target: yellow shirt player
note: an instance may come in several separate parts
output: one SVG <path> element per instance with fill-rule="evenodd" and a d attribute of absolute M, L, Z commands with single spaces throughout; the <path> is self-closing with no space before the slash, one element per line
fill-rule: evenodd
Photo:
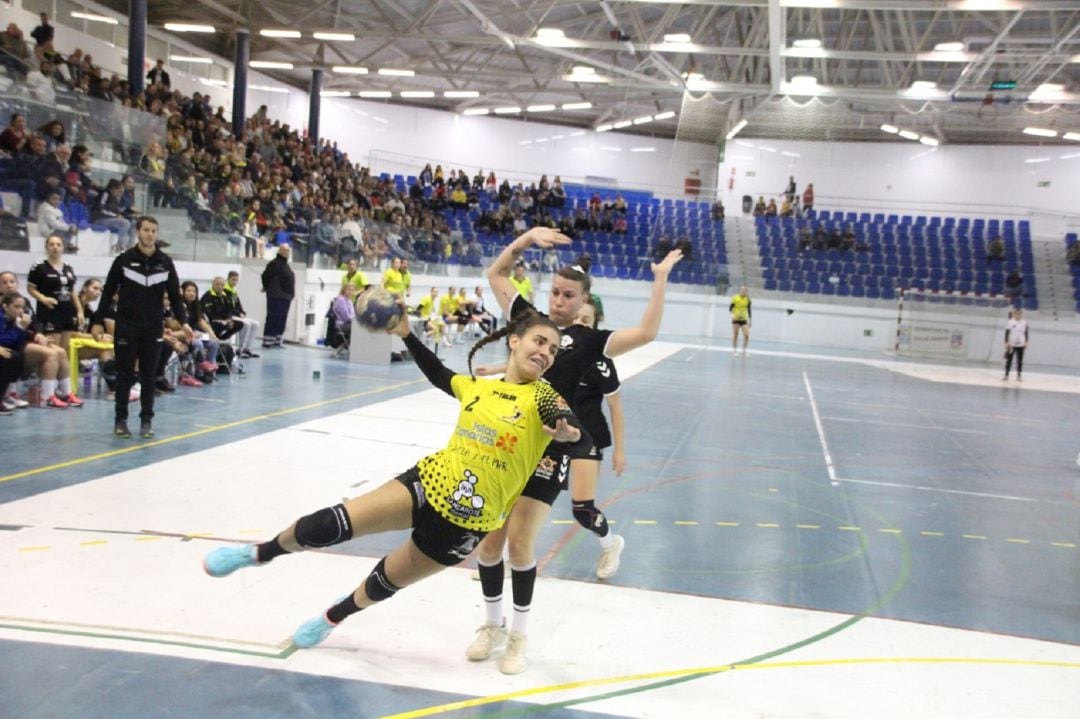
<path fill-rule="evenodd" d="M 520 296 L 531 304 L 534 299 L 534 291 L 531 279 L 527 276 L 525 266 L 523 262 L 519 262 L 514 265 L 513 273 L 509 280 Z"/>
<path fill-rule="evenodd" d="M 363 272 L 358 269 L 358 263 L 356 259 L 349 259 L 347 267 L 342 279 L 342 284 L 352 284 L 358 293 L 368 286 L 369 283 Z"/>
<path fill-rule="evenodd" d="M 271 540 L 257 545 L 229 545 L 210 552 L 203 560 L 204 570 L 213 577 L 224 577 L 241 568 L 264 565 L 280 555 L 336 545 L 358 536 L 411 528 L 411 536 L 378 563 L 363 583 L 327 611 L 302 624 L 291 637 L 296 647 L 305 648 L 321 643 L 341 621 L 360 610 L 393 596 L 397 591 L 465 559 L 488 532 L 501 527 L 550 441 L 572 444 L 571 451 L 578 455 L 590 449 L 592 443 L 563 399 L 539 377 L 551 366 L 560 345 L 560 332 L 547 317 L 530 311 L 476 344 L 469 359 L 480 346 L 507 338 L 510 353 L 503 381 L 454 374 L 401 322 L 395 329 L 429 381 L 461 402 L 457 422 L 446 448 L 422 459 L 412 469 L 366 494 L 302 517 Z"/>
<path fill-rule="evenodd" d="M 739 333 L 743 333 L 743 351 L 742 356 L 746 358 L 751 320 L 751 301 L 748 295 L 746 286 L 741 286 L 738 294 L 733 297 L 729 306 L 732 321 L 733 339 L 733 354 L 737 351 Z"/>
<path fill-rule="evenodd" d="M 436 301 L 438 297 L 438 289 L 433 287 L 428 295 L 425 295 L 419 302 L 416 309 L 416 314 L 420 317 L 426 320 L 425 331 L 426 336 L 433 339 L 438 345 L 443 339 L 443 332 L 445 324 L 437 309 Z"/>
<path fill-rule="evenodd" d="M 395 257 L 392 261 L 390 267 L 384 271 L 381 281 L 382 286 L 390 292 L 398 295 L 404 297 L 406 288 L 400 270 L 401 259 Z"/>

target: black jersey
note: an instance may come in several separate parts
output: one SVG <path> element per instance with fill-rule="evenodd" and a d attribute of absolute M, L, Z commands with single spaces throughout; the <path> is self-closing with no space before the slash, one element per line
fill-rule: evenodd
<path fill-rule="evenodd" d="M 73 269 L 65 263 L 59 270 L 51 264 L 46 259 L 31 268 L 27 283 L 43 295 L 57 300 L 57 306 L 50 308 L 38 302 L 37 311 L 38 321 L 42 331 L 48 333 L 70 331 L 75 329 L 76 314 L 73 299 L 75 284 L 77 279 Z"/>
<path fill-rule="evenodd" d="M 604 398 L 619 391 L 620 381 L 613 360 L 605 357 L 594 365 L 587 375 L 579 381 L 572 401 L 575 413 L 592 438 L 595 447 L 601 449 L 611 446 L 612 438 L 602 407 Z"/>
<path fill-rule="evenodd" d="M 561 345 L 553 364 L 544 375 L 544 379 L 554 387 L 557 392 L 569 402 L 573 403 L 578 384 L 594 367 L 597 363 L 607 359 L 605 352 L 608 340 L 612 333 L 608 330 L 598 330 L 579 325 L 572 325 L 561 330 Z M 518 295 L 512 303 L 510 315 L 514 317 L 530 309 L 537 310 L 532 304 Z"/>
<path fill-rule="evenodd" d="M 103 297 L 110 298 L 119 292 L 115 316 L 117 321 L 145 327 L 160 327 L 163 319 L 163 297 L 167 295 L 175 317 L 182 323 L 187 321 L 179 288 L 178 276 L 172 259 L 157 248 L 149 257 L 136 246 L 120 254 L 114 261 L 107 276 L 103 291 Z M 95 325 L 100 322 L 100 309 L 94 320 Z"/>

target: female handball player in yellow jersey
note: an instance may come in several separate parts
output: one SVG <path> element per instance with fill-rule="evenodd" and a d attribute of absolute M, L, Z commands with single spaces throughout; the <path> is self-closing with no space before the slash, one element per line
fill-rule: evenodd
<path fill-rule="evenodd" d="M 586 451 L 592 442 L 562 397 L 539 377 L 553 364 L 561 338 L 553 322 L 538 313 L 528 313 L 477 343 L 469 354 L 469 366 L 477 348 L 507 336 L 511 354 L 503 381 L 452 373 L 401 321 L 394 329 L 431 383 L 461 401 L 457 424 L 446 448 L 420 460 L 413 468 L 371 492 L 300 518 L 269 542 L 219 548 L 205 556 L 202 566 L 209 575 L 221 578 L 243 567 L 260 566 L 284 554 L 332 546 L 362 535 L 412 528 L 411 537 L 381 560 L 362 584 L 324 613 L 302 624 L 293 635 L 294 644 L 303 648 L 318 644 L 345 618 L 393 595 L 399 590 L 465 559 L 487 533 L 503 525 L 549 442 L 556 440 Z"/>

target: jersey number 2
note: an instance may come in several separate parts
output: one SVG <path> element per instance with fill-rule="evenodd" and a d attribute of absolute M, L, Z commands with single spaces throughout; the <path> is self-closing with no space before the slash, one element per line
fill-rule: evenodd
<path fill-rule="evenodd" d="M 465 406 L 464 411 L 471 412 L 476 404 L 480 400 L 480 396 L 476 396 Z"/>

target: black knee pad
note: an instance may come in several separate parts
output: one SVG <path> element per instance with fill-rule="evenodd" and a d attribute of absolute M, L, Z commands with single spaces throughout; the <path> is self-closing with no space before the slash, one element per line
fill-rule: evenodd
<path fill-rule="evenodd" d="M 383 558 L 372 571 L 367 578 L 364 586 L 365 592 L 370 599 L 375 602 L 380 602 L 390 598 L 400 589 L 388 579 L 385 573 L 385 558 Z"/>
<path fill-rule="evenodd" d="M 297 543 L 304 547 L 311 548 L 323 548 L 347 541 L 353 537 L 353 530 L 344 504 L 339 504 L 332 507 L 325 508 L 314 513 L 303 517 L 298 520 L 295 527 L 295 536 Z"/>
<path fill-rule="evenodd" d="M 580 502 L 574 501 L 572 504 L 572 511 L 574 518 L 578 521 L 580 525 L 589 530 L 595 532 L 602 530 L 606 524 L 606 519 L 604 514 L 599 509 L 595 507 L 594 500 L 589 500 Z"/>

